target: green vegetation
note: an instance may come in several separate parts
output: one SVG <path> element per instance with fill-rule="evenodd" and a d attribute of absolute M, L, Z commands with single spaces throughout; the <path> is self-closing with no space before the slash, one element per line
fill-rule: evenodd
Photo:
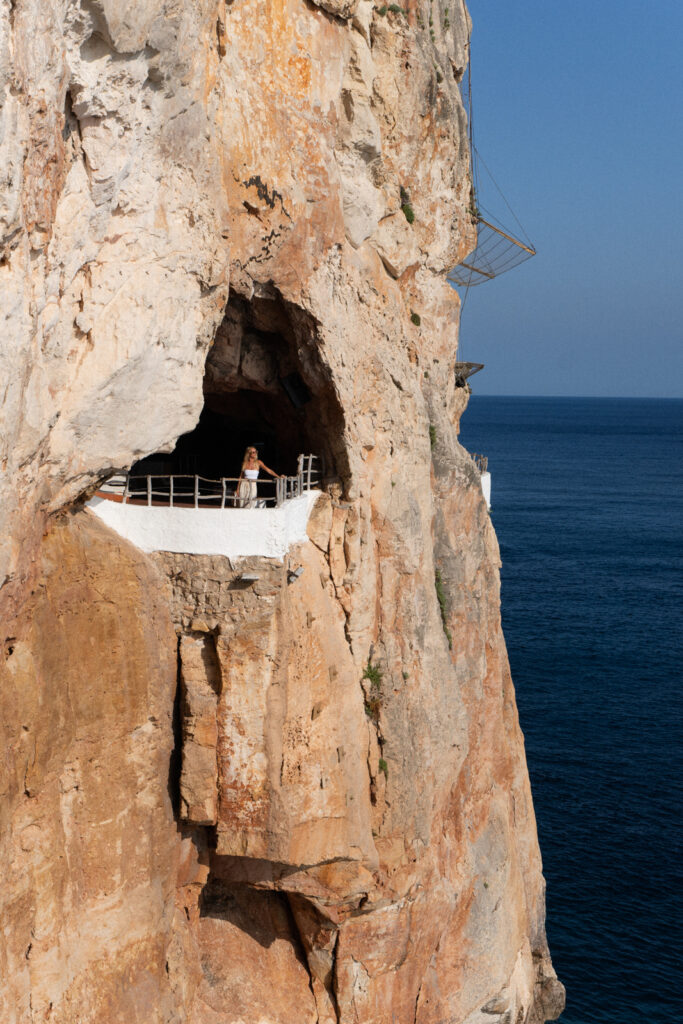
<path fill-rule="evenodd" d="M 396 14 L 406 15 L 406 11 L 396 3 L 391 3 L 388 7 L 389 11 Z"/>
<path fill-rule="evenodd" d="M 435 587 L 437 598 L 439 604 L 443 628 L 448 642 L 449 649 L 452 649 L 452 636 L 447 624 L 447 600 L 440 571 L 437 569 L 435 573 Z"/>
<path fill-rule="evenodd" d="M 382 5 L 381 7 L 377 9 L 377 13 L 381 16 L 383 17 L 386 15 L 387 11 L 387 5 Z"/>
<path fill-rule="evenodd" d="M 415 214 L 411 204 L 408 201 L 402 204 L 401 208 L 404 215 L 409 224 L 413 223 L 415 219 Z"/>
<path fill-rule="evenodd" d="M 411 316 L 410 318 L 412 323 L 416 326 L 420 326 L 421 322 L 421 318 L 420 318 L 419 314 L 415 313 L 416 312 L 411 312 Z"/>
<path fill-rule="evenodd" d="M 416 218 L 411 204 L 409 192 L 402 184 L 400 187 L 400 196 L 401 208 L 408 223 L 412 224 Z"/>
<path fill-rule="evenodd" d="M 368 661 L 363 674 L 363 679 L 367 679 L 370 684 L 370 691 L 365 698 L 365 712 L 368 718 L 376 722 L 378 721 L 382 703 L 381 685 L 382 679 L 382 672 L 380 668 Z"/>
<path fill-rule="evenodd" d="M 430 446 L 433 451 L 437 441 L 437 434 L 435 426 L 432 424 L 430 424 L 429 429 Z"/>
<path fill-rule="evenodd" d="M 408 672 L 404 670 L 402 673 L 403 680 L 406 681 L 407 681 L 409 677 L 409 673 Z"/>
<path fill-rule="evenodd" d="M 436 71 L 436 80 L 438 84 L 442 83 L 443 79 L 443 75 L 441 71 L 438 69 Z"/>
<path fill-rule="evenodd" d="M 382 672 L 378 665 L 374 665 L 369 660 L 364 670 L 363 679 L 369 679 L 371 686 L 371 688 L 379 690 L 381 688 Z"/>
<path fill-rule="evenodd" d="M 385 778 L 389 779 L 388 778 L 388 766 L 386 760 L 380 757 L 378 766 L 379 770 L 385 774 Z"/>

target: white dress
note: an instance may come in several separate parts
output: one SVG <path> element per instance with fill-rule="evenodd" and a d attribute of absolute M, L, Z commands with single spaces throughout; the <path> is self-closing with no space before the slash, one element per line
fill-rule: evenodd
<path fill-rule="evenodd" d="M 238 506 L 242 508 L 254 508 L 256 505 L 257 491 L 257 481 L 259 473 L 258 468 L 252 469 L 247 468 L 242 471 L 243 478 L 239 484 L 238 491 Z"/>

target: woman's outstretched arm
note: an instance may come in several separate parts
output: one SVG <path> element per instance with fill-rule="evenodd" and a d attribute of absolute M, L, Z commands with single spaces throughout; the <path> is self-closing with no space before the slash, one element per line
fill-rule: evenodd
<path fill-rule="evenodd" d="M 281 477 L 285 474 L 278 474 L 273 471 L 268 467 L 263 462 L 259 460 L 258 463 L 259 467 L 264 470 L 273 477 Z"/>

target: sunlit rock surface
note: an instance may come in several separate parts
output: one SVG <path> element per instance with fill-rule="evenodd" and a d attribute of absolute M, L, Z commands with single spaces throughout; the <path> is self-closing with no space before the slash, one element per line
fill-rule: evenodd
<path fill-rule="evenodd" d="M 475 465 L 456 439 L 467 393 L 454 385 L 459 306 L 443 275 L 473 245 L 466 126 L 458 85 L 467 61 L 468 18 L 463 7 L 435 0 L 401 11 L 358 0 L 76 2 L 19 0 L 0 9 L 0 290 L 3 313 L 2 486 L 2 849 L 3 855 L 0 1020 L 62 1024 L 317 1024 L 535 1024 L 560 1013 L 564 994 L 552 971 L 544 935 L 544 887 L 522 741 L 500 624 L 498 550 Z M 193 429 L 205 400 L 226 414 L 252 399 L 287 440 L 325 457 L 326 480 L 303 541 L 281 558 L 230 559 L 216 555 L 142 554 L 83 507 L 99 481 Z M 295 410 L 283 400 L 279 380 L 298 374 L 311 399 Z"/>

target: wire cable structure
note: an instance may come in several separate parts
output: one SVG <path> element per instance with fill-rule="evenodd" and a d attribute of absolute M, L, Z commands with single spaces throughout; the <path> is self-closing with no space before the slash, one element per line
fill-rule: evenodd
<path fill-rule="evenodd" d="M 466 289 L 465 298 L 469 288 L 490 280 L 536 255 L 536 250 L 486 164 L 476 149 L 473 136 L 471 67 L 471 50 L 468 65 L 461 84 L 463 102 L 467 114 L 472 173 L 470 214 L 477 229 L 477 244 L 474 250 L 447 274 L 447 279 L 453 284 Z M 512 233 L 480 202 L 480 165 L 484 169 L 518 227 L 521 238 Z"/>

